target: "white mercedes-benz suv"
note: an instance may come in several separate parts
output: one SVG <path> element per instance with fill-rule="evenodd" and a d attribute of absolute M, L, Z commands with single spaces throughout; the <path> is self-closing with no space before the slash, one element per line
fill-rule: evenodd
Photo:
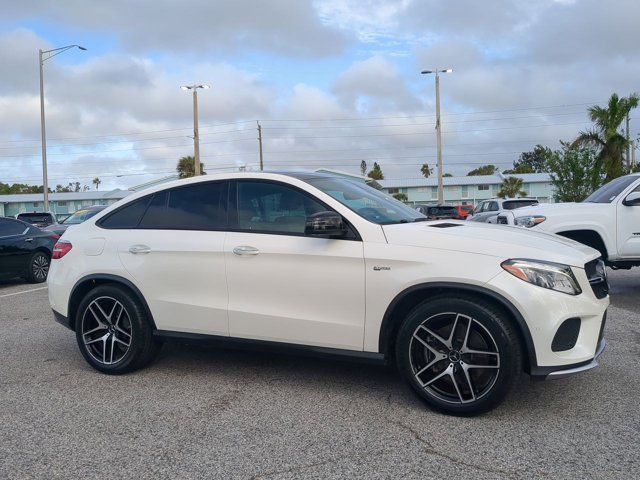
<path fill-rule="evenodd" d="M 524 229 L 455 221 L 429 221 L 417 211 L 364 184 L 316 173 L 285 172 L 212 175 L 169 183 L 131 195 L 64 233 L 55 247 L 48 281 L 50 302 L 57 320 L 74 331 L 81 353 L 92 367 L 109 375 L 130 372 L 149 363 L 165 339 L 207 340 L 219 345 L 248 346 L 394 362 L 413 388 L 433 407 L 450 413 L 467 414 L 488 411 L 503 399 L 522 370 L 535 377 L 557 378 L 594 368 L 604 347 L 603 329 L 608 300 L 606 274 L 598 251 L 568 239 Z"/>

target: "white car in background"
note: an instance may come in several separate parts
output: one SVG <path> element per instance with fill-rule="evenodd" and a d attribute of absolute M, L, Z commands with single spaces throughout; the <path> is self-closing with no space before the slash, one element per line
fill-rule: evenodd
<path fill-rule="evenodd" d="M 467 221 L 491 223 L 495 224 L 499 214 L 505 211 L 508 211 L 539 204 L 538 200 L 534 198 L 493 198 L 479 202 L 472 214 L 467 217 Z"/>
<path fill-rule="evenodd" d="M 435 408 L 455 414 L 482 413 L 500 404 L 521 371 L 543 378 L 559 378 L 594 368 L 605 344 L 603 337 L 604 318 L 609 303 L 602 263 L 596 250 L 556 236 L 517 229 L 503 229 L 460 221 L 427 221 L 421 213 L 363 184 L 318 173 L 251 173 L 204 176 L 168 183 L 129 196 L 67 232 L 56 245 L 49 275 L 49 298 L 56 320 L 74 331 L 80 351 L 91 367 L 108 374 L 119 374 L 139 369 L 151 361 L 165 339 L 202 340 L 242 347 L 250 346 L 395 363 L 417 393 Z"/>
<path fill-rule="evenodd" d="M 613 180 L 596 191 L 581 203 L 568 203 L 546 204 L 510 212 L 504 212 L 498 216 L 498 224 L 515 225 L 528 228 L 532 230 L 553 233 L 569 238 L 598 250 L 609 265 L 615 268 L 629 268 L 640 265 L 640 174 L 631 174 Z"/>

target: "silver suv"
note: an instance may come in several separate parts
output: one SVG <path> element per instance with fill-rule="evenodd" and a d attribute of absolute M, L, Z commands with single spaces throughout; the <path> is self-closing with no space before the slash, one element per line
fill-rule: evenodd
<path fill-rule="evenodd" d="M 492 198 L 481 202 L 477 205 L 472 215 L 467 218 L 468 221 L 472 221 L 490 223 L 497 223 L 498 214 L 506 210 L 513 210 L 519 208 L 526 207 L 539 204 L 538 200 L 533 198 L 509 198 L 505 199 L 499 198 Z"/>

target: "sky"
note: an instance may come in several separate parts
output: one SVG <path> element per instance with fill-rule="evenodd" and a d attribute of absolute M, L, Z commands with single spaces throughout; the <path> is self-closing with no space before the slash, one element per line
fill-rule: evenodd
<path fill-rule="evenodd" d="M 281 0 L 113 1 L 59 0 L 55 2 L 1 0 L 3 14 L 0 18 L 0 182 L 42 184 L 38 52 L 76 43 L 88 50 L 71 49 L 47 61 L 44 66 L 49 177 L 50 186 L 78 181 L 91 186 L 93 177 L 101 178 L 100 189 L 126 188 L 172 174 L 179 157 L 193 154 L 191 97 L 179 85 L 205 83 L 212 89 L 199 91 L 201 161 L 209 173 L 258 168 L 257 120 L 262 126 L 265 169 L 330 168 L 358 173 L 361 161 L 380 164 L 387 179 L 420 178 L 420 165 L 436 163 L 434 77 L 420 74 L 421 69 L 452 68 L 454 72 L 441 75 L 441 92 L 444 172 L 460 175 L 489 162 L 505 170 L 523 152 L 540 143 L 557 149 L 561 140 L 570 140 L 590 126 L 586 111 L 590 105 L 603 104 L 614 91 L 623 97 L 640 89 L 639 2 L 635 0 L 489 0 Z M 634 139 L 640 129 L 640 112 L 630 120 Z"/>

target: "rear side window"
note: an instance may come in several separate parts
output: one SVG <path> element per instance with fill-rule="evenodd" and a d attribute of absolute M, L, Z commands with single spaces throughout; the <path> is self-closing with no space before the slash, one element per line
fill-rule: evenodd
<path fill-rule="evenodd" d="M 5 219 L 0 219 L 0 237 L 3 237 L 23 234 L 28 228 L 25 224 L 16 221 Z"/>
<path fill-rule="evenodd" d="M 151 202 L 139 225 L 139 228 L 148 229 L 193 230 L 207 230 L 214 231 L 226 229 L 227 219 L 227 201 L 228 181 L 210 182 L 180 187 L 165 191 L 156 193 Z"/>
<path fill-rule="evenodd" d="M 499 206 L 497 202 L 491 202 L 488 204 L 488 208 L 485 209 L 485 211 L 497 211 L 499 210 Z"/>
<path fill-rule="evenodd" d="M 127 229 L 136 228 L 139 223 L 153 196 L 146 196 L 132 202 L 118 209 L 103 219 L 98 222 L 99 226 L 109 229 Z"/>
<path fill-rule="evenodd" d="M 17 218 L 20 220 L 25 221 L 29 223 L 53 223 L 53 218 L 51 214 L 41 213 L 21 213 L 23 214 L 18 214 Z"/>

